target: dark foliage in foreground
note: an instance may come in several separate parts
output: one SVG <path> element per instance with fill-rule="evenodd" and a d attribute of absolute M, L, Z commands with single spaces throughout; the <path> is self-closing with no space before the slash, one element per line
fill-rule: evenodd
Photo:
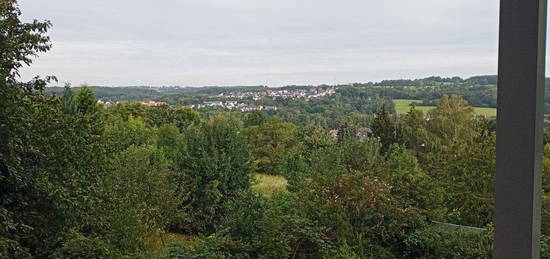
<path fill-rule="evenodd" d="M 20 12 L 14 0 L 0 0 L 0 258 L 362 258 L 489 258 L 491 251 L 495 138 L 493 121 L 473 117 L 473 111 L 462 97 L 442 95 L 437 107 L 426 115 L 412 107 L 406 116 L 396 117 L 384 105 L 375 119 L 370 112 L 388 101 L 377 97 L 368 103 L 368 91 L 349 90 L 336 98 L 349 101 L 354 114 L 339 113 L 334 123 L 338 129 L 335 137 L 315 123 L 296 126 L 288 118 L 301 118 L 300 113 L 279 117 L 262 113 L 221 113 L 201 118 L 197 113 L 188 109 L 165 106 L 149 107 L 136 103 L 99 106 L 92 88 L 82 87 L 75 92 L 67 85 L 61 97 L 43 94 L 44 85 L 55 78 L 36 79 L 25 83 L 18 81 L 18 70 L 23 64 L 30 65 L 33 56 L 50 48 L 49 39 L 44 34 L 50 26 L 49 22 L 22 23 L 19 19 Z M 266 198 L 251 191 L 251 176 L 255 171 L 288 178 L 288 191 Z M 550 206 L 549 193 L 550 148 L 547 144 L 544 161 L 542 258 L 550 256 Z M 480 229 L 448 227 L 433 221 L 473 226 Z M 352 99 L 350 95 L 359 95 L 363 100 Z M 360 126 L 373 127 L 370 133 Z"/>

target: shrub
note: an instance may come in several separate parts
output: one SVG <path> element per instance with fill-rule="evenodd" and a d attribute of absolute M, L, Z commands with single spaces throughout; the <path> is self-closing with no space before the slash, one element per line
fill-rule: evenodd
<path fill-rule="evenodd" d="M 66 238 L 59 249 L 57 249 L 53 255 L 54 258 L 112 258 L 117 257 L 117 253 L 105 242 L 98 238 L 92 238 L 84 236 L 83 234 L 75 230 L 71 230 L 67 233 Z"/>
<path fill-rule="evenodd" d="M 417 258 L 491 258 L 492 244 L 492 231 L 476 231 L 442 227 L 440 226 L 431 226 L 423 228 L 417 229 L 413 233 L 409 234 L 405 240 L 404 255 L 408 257 Z"/>
<path fill-rule="evenodd" d="M 180 223 L 175 227 L 179 230 L 205 233 L 210 234 L 215 231 L 215 227 L 220 221 L 224 213 L 224 202 L 237 196 L 239 192 L 250 190 L 250 178 L 253 171 L 252 158 L 248 150 L 246 140 L 239 132 L 238 122 L 230 120 L 224 117 L 217 116 L 198 125 L 192 126 L 183 134 L 187 145 L 187 150 L 177 162 L 176 182 L 180 188 L 185 187 L 182 191 L 189 195 L 184 200 L 181 205 L 189 216 L 189 221 Z"/>
<path fill-rule="evenodd" d="M 546 235 L 542 235 L 541 238 L 541 247 L 540 258 L 550 258 L 550 236 Z"/>
<path fill-rule="evenodd" d="M 326 229 L 323 233 L 328 239 L 332 245 L 339 246 L 346 244 L 353 248 L 355 253 L 362 257 L 387 255 L 391 257 L 392 253 L 399 253 L 400 247 L 406 234 L 423 225 L 423 218 L 415 208 L 401 208 L 390 192 L 390 186 L 379 178 L 367 176 L 361 173 L 340 173 L 334 172 L 330 174 L 319 175 L 312 179 L 310 185 L 299 193 L 297 205 L 310 220 L 319 224 Z"/>

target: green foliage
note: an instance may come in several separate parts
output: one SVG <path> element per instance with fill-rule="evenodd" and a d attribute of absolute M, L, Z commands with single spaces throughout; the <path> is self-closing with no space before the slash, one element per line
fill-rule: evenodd
<path fill-rule="evenodd" d="M 76 114 L 78 111 L 77 103 L 75 101 L 73 92 L 72 92 L 70 84 L 66 84 L 64 90 L 62 99 L 64 106 L 64 110 L 66 114 Z"/>
<path fill-rule="evenodd" d="M 550 258 L 550 236 L 546 235 L 542 235 L 541 238 L 541 245 L 540 258 Z"/>
<path fill-rule="evenodd" d="M 11 228 L 10 231 L 20 231 L 22 230 L 13 227 L 13 222 L 8 222 L 9 219 L 6 217 L 9 215 L 3 215 L 2 218 L 3 226 L 2 232 L 2 236 L 0 236 L 0 258 L 4 259 L 19 258 L 32 258 L 32 256 L 29 249 L 21 245 L 17 240 L 5 237 L 6 233 L 6 227 Z"/>
<path fill-rule="evenodd" d="M 184 232 L 193 242 L 172 242 L 165 257 L 174 258 L 490 258 L 495 160 L 495 122 L 474 117 L 474 111 L 468 104 L 494 108 L 496 90 L 494 77 L 486 76 L 467 79 L 434 77 L 417 80 L 397 80 L 340 86 L 334 95 L 323 98 L 260 100 L 261 104 L 281 107 L 276 111 L 255 111 L 250 113 L 209 111 L 201 114 L 208 119 L 201 120 L 198 113 L 186 108 L 168 106 L 150 107 L 137 103 L 123 103 L 107 106 L 97 105 L 96 96 L 112 100 L 152 98 L 187 104 L 208 100 L 210 95 L 236 90 L 225 88 L 104 89 L 82 86 L 74 94 L 69 84 L 63 89 L 43 89 L 53 77 L 17 83 L 19 68 L 31 64 L 33 56 L 50 49 L 49 39 L 45 34 L 51 24 L 46 22 L 21 23 L 16 0 L 2 0 L 0 6 L 0 183 L 0 258 L 148 258 L 162 255 L 153 251 L 151 240 L 169 231 Z M 541 257 L 550 257 L 549 149 L 547 144 L 544 158 Z M 284 176 L 288 181 L 288 191 L 261 196 L 251 192 L 251 176 L 255 170 L 274 175 L 284 190 Z M 423 100 L 419 105 L 433 105 L 438 98 L 437 107 L 425 114 L 413 105 L 406 116 L 391 116 L 395 109 L 391 98 Z M 432 219 L 482 227 L 489 226 L 489 230 L 469 230 L 430 225 Z M 356 133 L 371 126 L 375 137 Z M 264 91 L 264 87 L 244 87 L 237 90 Z M 43 95 L 50 90 L 64 96 Z M 339 130 L 336 138 L 328 134 L 333 129 Z M 304 87 L 288 87 L 284 89 L 308 89 Z"/>
<path fill-rule="evenodd" d="M 406 149 L 397 145 L 392 145 L 389 149 L 385 166 L 386 172 L 384 172 L 383 177 L 392 187 L 391 192 L 399 202 L 401 207 L 406 208 L 410 207 L 419 209 L 424 212 L 427 216 L 434 220 L 441 220 L 444 212 L 443 206 L 444 190 L 435 180 L 423 171 L 413 153 Z"/>
<path fill-rule="evenodd" d="M 495 159 L 495 134 L 489 121 L 482 119 L 474 119 L 472 110 L 463 99 L 457 96 L 445 97 L 439 101 L 437 108 L 429 112 L 425 120 L 423 114 L 413 107 L 403 121 L 403 133 L 406 145 L 416 151 L 420 164 L 429 176 L 436 180 L 445 190 L 445 205 L 447 212 L 447 219 L 457 224 L 477 226 L 483 227 L 492 221 L 494 181 Z"/>
<path fill-rule="evenodd" d="M 191 125 L 196 124 L 200 122 L 200 118 L 198 114 L 189 108 L 174 108 L 167 105 L 160 105 L 162 106 L 150 107 L 149 112 L 147 116 L 151 123 L 153 125 L 157 127 L 168 124 L 175 124 L 179 129 L 182 132 Z"/>
<path fill-rule="evenodd" d="M 227 213 L 216 233 L 206 237 L 201 237 L 198 245 L 192 247 L 180 246 L 174 246 L 170 253 L 172 257 L 181 258 L 287 258 L 293 256 L 299 258 L 321 256 L 332 249 L 323 233 L 323 228 L 319 227 L 313 222 L 304 217 L 301 213 L 295 197 L 287 194 L 276 195 L 267 200 L 246 193 L 242 193 L 237 199 L 233 199 L 226 204 Z"/>
<path fill-rule="evenodd" d="M 244 119 L 243 118 L 244 127 L 257 126 L 261 125 L 270 121 L 270 117 L 269 116 L 265 111 L 260 110 L 256 110 L 245 114 Z"/>
<path fill-rule="evenodd" d="M 258 172 L 276 175 L 286 175 L 288 168 L 288 161 L 297 151 L 299 143 L 297 138 L 298 130 L 294 124 L 281 122 L 276 120 L 264 123 L 260 125 L 250 126 L 244 130 L 243 134 L 247 136 L 251 147 L 252 152 Z"/>
<path fill-rule="evenodd" d="M 464 99 L 456 95 L 446 96 L 445 94 L 438 102 L 437 108 L 428 112 L 428 116 L 431 120 L 428 124 L 428 131 L 432 133 L 431 137 L 435 137 L 434 142 L 428 143 L 430 148 L 439 148 L 443 151 L 454 148 L 457 141 L 466 142 L 471 140 L 474 134 L 472 130 L 473 110 Z"/>
<path fill-rule="evenodd" d="M 98 238 L 92 238 L 86 237 L 81 233 L 74 230 L 70 230 L 65 238 L 65 240 L 60 248 L 56 249 L 56 250 L 52 257 L 55 258 L 111 258 L 115 257 L 120 256 L 113 252 L 111 247 L 106 243 L 102 240 Z"/>
<path fill-rule="evenodd" d="M 405 241 L 404 256 L 411 258 L 491 258 L 492 246 L 492 231 L 463 230 L 454 228 L 448 228 L 436 226 L 428 226 L 430 227 L 420 228 L 409 234 Z"/>
<path fill-rule="evenodd" d="M 131 146 L 152 145 L 156 142 L 156 128 L 150 126 L 145 123 L 143 119 L 130 117 L 126 120 L 120 118 L 113 118 L 105 127 L 104 139 L 105 139 L 107 148 L 110 152 L 117 153 L 123 151 Z"/>
<path fill-rule="evenodd" d="M 185 145 L 183 137 L 178 128 L 175 124 L 168 124 L 162 126 L 158 128 L 157 133 L 158 138 L 157 145 L 162 152 L 166 158 L 170 160 L 172 164 L 180 158 L 185 150 Z"/>
<path fill-rule="evenodd" d="M 427 149 L 426 144 L 430 137 L 427 129 L 427 125 L 428 121 L 425 119 L 425 115 L 422 111 L 418 109 L 413 104 L 409 111 L 403 119 L 401 123 L 402 132 L 403 136 L 403 141 L 406 147 L 410 149 L 415 151 L 416 155 L 420 158 L 423 156 Z"/>
<path fill-rule="evenodd" d="M 120 102 L 126 101 L 130 102 L 155 100 L 162 97 L 166 93 L 147 87 L 125 87 L 123 86 L 111 87 L 89 86 L 93 91 L 98 99 L 103 100 L 108 100 L 113 102 L 122 101 Z M 53 94 L 59 96 L 63 96 L 63 88 L 59 87 L 48 87 L 43 91 L 47 94 Z M 80 87 L 75 87 L 75 89 L 77 92 Z"/>
<path fill-rule="evenodd" d="M 44 96 L 36 92 L 24 91 L 13 86 L 1 85 L 2 97 L 7 99 L 0 102 L 2 106 L 0 113 L 2 123 L 0 134 L 4 142 L 0 149 L 0 183 L 3 187 L 0 194 L 2 216 L 6 218 L 7 226 L 0 229 L 0 237 L 16 251 L 29 251 L 34 256 L 49 256 L 59 237 L 68 229 L 87 224 L 90 219 L 87 214 L 92 202 L 95 198 L 91 196 L 92 191 L 97 188 L 98 180 L 105 171 L 105 154 L 99 142 L 102 129 L 101 124 L 92 117 L 82 114 L 72 116 L 64 113 L 64 104 L 57 98 Z"/>
<path fill-rule="evenodd" d="M 310 219 L 322 225 L 326 229 L 324 233 L 332 243 L 339 246 L 346 244 L 353 247 L 355 253 L 361 257 L 367 257 L 381 255 L 390 255 L 398 251 L 403 241 L 403 234 L 422 225 L 423 220 L 414 208 L 400 208 L 398 202 L 391 194 L 391 187 L 379 178 L 350 173 L 336 174 L 317 175 L 308 187 L 299 193 L 299 207 L 303 209 Z"/>
<path fill-rule="evenodd" d="M 192 221 L 182 224 L 179 228 L 208 233 L 213 231 L 214 227 L 224 213 L 223 205 L 227 199 L 231 199 L 240 191 L 250 190 L 250 176 L 253 171 L 252 158 L 247 148 L 246 139 L 239 132 L 238 123 L 223 117 L 215 117 L 203 122 L 199 125 L 192 126 L 183 134 L 187 145 L 187 151 L 177 162 L 177 185 L 186 186 L 186 190 L 190 195 L 182 204 L 183 208 L 191 217 Z"/>
<path fill-rule="evenodd" d="M 103 234 L 112 246 L 124 253 L 138 253 L 146 249 L 146 238 L 158 232 L 162 232 L 179 215 L 178 206 L 181 198 L 176 194 L 176 187 L 171 181 L 172 173 L 168 168 L 167 162 L 154 146 L 132 146 L 116 155 L 112 163 L 111 173 L 104 180 L 99 195 L 104 197 L 103 204 L 97 204 L 96 224 L 100 225 Z"/>
<path fill-rule="evenodd" d="M 241 242 L 233 240 L 228 235 L 221 235 L 215 234 L 200 239 L 194 247 L 187 247 L 175 242 L 170 244 L 170 248 L 166 257 L 173 259 L 207 259 L 230 258 L 254 258 L 249 255 L 248 248 L 241 243 Z"/>
<path fill-rule="evenodd" d="M 35 20 L 31 23 L 23 23 L 20 19 L 21 12 L 17 4 L 17 0 L 2 0 L 0 3 L 0 36 L 0 65 L 0 81 L 15 83 L 15 79 L 19 76 L 19 69 L 24 65 L 31 65 L 33 57 L 37 56 L 38 53 L 47 51 L 52 47 L 48 36 L 44 35 L 51 26 L 50 21 L 39 22 Z"/>
<path fill-rule="evenodd" d="M 386 110 L 386 106 L 383 104 L 372 124 L 372 129 L 373 135 L 379 137 L 382 145 L 381 151 L 385 153 L 388 149 L 390 145 L 399 141 L 400 133 L 398 128 L 396 124 L 392 119 L 390 113 Z"/>
<path fill-rule="evenodd" d="M 150 107 L 149 107 L 137 102 L 132 102 L 128 103 L 118 103 L 113 105 L 107 106 L 105 110 L 106 120 L 111 120 L 111 117 L 116 117 L 114 118 L 120 117 L 124 120 L 128 120 L 129 117 L 139 118 L 146 119 L 148 115 Z"/>
<path fill-rule="evenodd" d="M 133 102 L 131 103 L 120 103 L 113 105 L 106 106 L 105 116 L 106 114 L 106 120 L 113 120 L 119 118 L 123 120 L 128 120 L 130 117 L 142 119 L 147 125 L 154 127 L 161 127 L 168 124 L 175 124 L 181 132 L 191 125 L 199 123 L 200 119 L 199 114 L 188 108 L 172 107 L 165 105 L 150 107 L 137 102 Z"/>
<path fill-rule="evenodd" d="M 93 115 L 91 114 L 97 114 L 99 110 L 99 104 L 97 104 L 97 101 L 93 92 L 90 88 L 86 87 L 81 87 L 78 91 L 73 100 L 76 106 L 76 108 L 80 113 Z"/>

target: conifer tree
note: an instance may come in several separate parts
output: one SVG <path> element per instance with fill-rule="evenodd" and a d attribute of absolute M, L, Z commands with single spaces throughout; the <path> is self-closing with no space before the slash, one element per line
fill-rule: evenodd
<path fill-rule="evenodd" d="M 383 104 L 378 112 L 374 121 L 373 122 L 372 127 L 373 135 L 379 137 L 382 145 L 382 149 L 381 151 L 385 153 L 388 149 L 390 145 L 398 141 L 398 131 L 397 126 L 394 120 L 392 120 L 391 115 L 387 110 L 385 104 Z"/>

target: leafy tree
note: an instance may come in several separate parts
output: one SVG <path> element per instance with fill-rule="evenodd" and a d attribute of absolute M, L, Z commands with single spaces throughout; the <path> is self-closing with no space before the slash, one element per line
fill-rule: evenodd
<path fill-rule="evenodd" d="M 43 132 L 54 129 L 58 126 L 40 124 L 38 109 L 45 109 L 39 112 L 50 112 L 52 99 L 42 97 L 34 91 L 43 89 L 48 80 L 36 78 L 28 83 L 18 83 L 19 70 L 22 66 L 31 64 L 34 56 L 50 49 L 49 38 L 44 35 L 51 25 L 49 22 L 40 22 L 24 23 L 19 20 L 21 13 L 15 0 L 0 1 L 0 138 L 2 142 L 0 148 L 0 204 L 0 258 L 6 258 L 13 256 L 24 258 L 41 253 L 41 248 L 48 245 L 40 245 L 36 242 L 41 238 L 47 239 L 43 232 L 35 228 L 33 235 L 29 234 L 35 226 L 29 216 L 40 210 L 39 203 L 47 196 L 44 192 L 43 185 L 34 176 L 40 173 L 40 164 L 47 160 L 40 151 L 44 151 L 40 145 L 44 143 Z M 50 203 L 41 207 L 46 210 L 52 207 Z M 40 102 L 37 106 L 34 102 Z"/>
<path fill-rule="evenodd" d="M 124 253 L 139 253 L 147 249 L 146 239 L 155 234 L 167 230 L 168 225 L 179 215 L 178 206 L 181 198 L 176 194 L 176 186 L 171 181 L 173 172 L 168 169 L 168 162 L 154 146 L 132 146 L 115 156 L 110 174 L 103 182 L 103 193 L 106 204 L 95 206 L 99 210 L 97 219 L 104 227 L 100 232 L 105 232 L 104 236 L 113 246 Z"/>
<path fill-rule="evenodd" d="M 226 118 L 217 116 L 205 121 L 198 125 L 192 126 L 183 134 L 187 147 L 187 151 L 177 163 L 178 173 L 176 181 L 178 185 L 186 187 L 185 191 L 190 196 L 182 202 L 182 207 L 190 217 L 189 222 L 181 222 L 177 228 L 195 231 L 204 231 L 204 233 L 211 233 L 224 214 L 224 203 L 233 198 L 240 192 L 250 190 L 250 175 L 253 171 L 252 158 L 248 150 L 246 140 L 240 133 L 236 121 L 230 121 Z"/>
<path fill-rule="evenodd" d="M 262 173 L 275 174 L 286 174 L 286 166 L 288 159 L 296 153 L 299 145 L 297 137 L 298 133 L 298 129 L 294 124 L 277 121 L 262 123 L 261 125 L 251 126 L 245 129 L 244 133 L 248 138 L 252 150 L 252 154 L 258 167 L 258 171 Z"/>
<path fill-rule="evenodd" d="M 157 131 L 158 139 L 157 146 L 167 159 L 171 160 L 172 162 L 176 161 L 184 154 L 185 150 L 185 143 L 182 135 L 179 131 L 178 127 L 174 124 L 167 124 L 160 127 Z"/>
<path fill-rule="evenodd" d="M 438 226 L 430 226 L 417 229 L 405 239 L 405 247 L 403 250 L 404 257 L 409 258 L 491 258 L 492 250 L 492 238 L 493 232 L 489 230 L 483 230 L 477 231 L 449 228 Z"/>
<path fill-rule="evenodd" d="M 17 4 L 17 0 L 2 0 L 0 3 L 0 80 L 6 82 L 13 84 L 19 75 L 19 69 L 24 65 L 30 65 L 33 57 L 37 56 L 38 53 L 48 51 L 51 47 L 50 39 L 45 34 L 52 24 L 48 21 L 40 22 L 35 20 L 31 23 L 23 23 L 20 19 L 21 12 Z"/>
<path fill-rule="evenodd" d="M 128 120 L 129 117 L 140 118 L 144 119 L 148 118 L 149 107 L 137 102 L 131 102 L 129 103 L 118 103 L 113 105 L 107 106 L 104 112 L 105 120 L 109 121 L 113 117 L 120 117 L 124 120 Z"/>
<path fill-rule="evenodd" d="M 200 122 L 200 118 L 197 112 L 194 111 L 189 108 L 174 108 L 167 105 L 163 105 L 155 107 L 150 107 L 147 117 L 151 122 L 153 126 L 159 127 L 163 125 L 170 124 L 175 124 L 179 129 L 182 132 L 191 125 L 196 124 Z"/>
<path fill-rule="evenodd" d="M 78 109 L 70 84 L 68 83 L 66 84 L 65 85 L 62 99 L 65 107 L 65 113 L 68 114 L 76 114 L 78 111 Z"/>
<path fill-rule="evenodd" d="M 382 179 L 355 172 L 351 173 L 343 172 L 339 173 L 334 172 L 314 175 L 309 185 L 298 193 L 298 207 L 303 209 L 304 216 L 324 227 L 323 233 L 334 246 L 339 247 L 349 245 L 354 253 L 359 257 L 385 257 L 390 258 L 400 253 L 400 248 L 404 243 L 403 237 L 413 229 L 423 225 L 423 219 L 414 208 L 402 209 L 395 198 L 391 193 L 391 187 Z"/>
<path fill-rule="evenodd" d="M 124 150 L 125 150 L 131 146 L 154 145 L 156 142 L 157 135 L 155 128 L 147 124 L 140 118 L 129 117 L 127 121 L 119 117 L 118 118 L 114 118 L 105 125 L 104 140 L 106 146 L 110 152 L 115 154 Z"/>
<path fill-rule="evenodd" d="M 439 185 L 437 181 L 424 172 L 418 163 L 416 158 L 412 152 L 400 146 L 393 144 L 389 149 L 385 163 L 383 177 L 385 181 L 392 185 L 391 193 L 395 196 L 398 202 L 405 208 L 415 208 L 419 209 L 430 218 L 434 220 L 441 220 L 444 212 L 444 208 L 443 204 L 444 198 L 444 189 Z"/>
<path fill-rule="evenodd" d="M 427 121 L 424 114 L 421 110 L 416 109 L 416 105 L 413 105 L 405 116 L 401 123 L 402 132 L 403 136 L 403 141 L 407 148 L 414 150 L 417 156 L 421 156 L 426 150 L 426 144 L 429 139 L 429 134 L 427 130 Z"/>
<path fill-rule="evenodd" d="M 97 103 L 94 92 L 89 88 L 87 87 L 83 87 L 79 89 L 77 93 L 74 97 L 74 102 L 79 112 L 85 114 L 96 115 L 99 111 L 99 106 Z"/>
<path fill-rule="evenodd" d="M 386 106 L 382 105 L 373 122 L 372 127 L 373 135 L 379 137 L 382 145 L 381 151 L 384 153 L 386 152 L 391 144 L 398 142 L 399 135 L 398 128 L 396 124 L 392 119 L 390 113 L 386 110 Z"/>
<path fill-rule="evenodd" d="M 475 134 L 473 126 L 474 116 L 474 111 L 472 107 L 468 106 L 467 102 L 459 96 L 455 95 L 448 96 L 444 95 L 438 102 L 438 105 L 435 109 L 431 110 L 428 114 L 429 121 L 427 129 L 431 133 L 432 141 L 428 143 L 428 147 L 434 149 L 441 149 L 440 151 L 445 152 L 456 147 L 459 144 L 471 141 Z"/>
<path fill-rule="evenodd" d="M 302 144 L 302 148 L 301 152 L 305 159 L 308 164 L 313 164 L 316 162 L 315 159 L 319 154 L 325 153 L 335 145 L 337 144 L 334 138 L 333 138 L 326 132 L 322 129 L 317 127 L 310 127 L 301 129 L 299 139 Z"/>
<path fill-rule="evenodd" d="M 244 123 L 244 127 L 257 126 L 261 125 L 270 121 L 269 115 L 264 111 L 260 110 L 256 110 L 245 114 L 243 122 Z"/>
<path fill-rule="evenodd" d="M 423 168 L 445 188 L 445 200 L 449 220 L 459 224 L 478 226 L 484 226 L 492 221 L 495 160 L 495 133 L 491 129 L 491 123 L 482 119 L 474 119 L 473 111 L 464 100 L 457 96 L 445 97 L 439 101 L 438 107 L 428 113 L 429 120 L 425 123 L 427 135 L 423 152 L 419 157 Z"/>

